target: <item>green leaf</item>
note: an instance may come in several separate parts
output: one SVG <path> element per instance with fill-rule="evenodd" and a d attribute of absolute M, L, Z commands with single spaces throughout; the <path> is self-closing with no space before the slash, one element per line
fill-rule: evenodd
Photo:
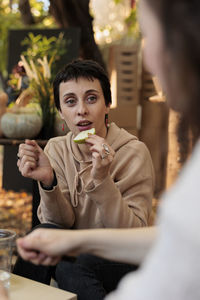
<path fill-rule="evenodd" d="M 118 4 L 122 2 L 122 0 L 114 0 L 115 4 Z"/>

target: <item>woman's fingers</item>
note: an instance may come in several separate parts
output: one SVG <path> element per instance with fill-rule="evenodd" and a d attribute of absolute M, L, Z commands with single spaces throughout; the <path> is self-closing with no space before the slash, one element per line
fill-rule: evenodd
<path fill-rule="evenodd" d="M 18 155 L 17 165 L 21 174 L 25 177 L 31 178 L 39 181 L 46 182 L 50 182 L 54 179 L 52 179 L 53 175 L 53 171 L 50 163 L 48 158 L 44 152 L 34 140 L 27 140 L 22 145 L 21 143 L 19 147 L 17 157 Z"/>
<path fill-rule="evenodd" d="M 115 153 L 115 152 L 109 144 L 104 139 L 100 137 L 95 135 L 91 135 L 86 141 L 86 143 L 91 144 L 90 151 L 93 152 L 97 152 L 102 158 L 103 159 L 110 155 L 114 157 Z"/>
<path fill-rule="evenodd" d="M 38 257 L 38 252 L 34 250 L 28 250 L 18 243 L 20 242 L 18 240 L 17 243 L 18 252 L 23 259 L 26 260 L 31 260 L 36 259 L 37 255 Z"/>
<path fill-rule="evenodd" d="M 23 247 L 18 247 L 18 252 L 23 259 L 31 262 L 37 265 L 47 265 L 45 266 L 52 265 L 56 265 L 59 261 L 61 257 L 55 257 L 47 255 L 45 253 L 33 251 L 29 251 L 26 249 L 21 248 Z"/>
<path fill-rule="evenodd" d="M 45 255 L 44 253 L 40 253 L 38 259 L 37 263 L 43 265 L 49 266 L 50 265 L 55 265 L 59 262 L 60 258 L 61 257 L 56 257 Z"/>
<path fill-rule="evenodd" d="M 25 167 L 23 166 L 28 162 L 37 164 L 38 160 L 38 159 L 32 156 L 30 156 L 24 155 L 23 157 L 19 159 L 20 165 L 21 167 Z"/>
<path fill-rule="evenodd" d="M 58 263 L 61 258 L 61 256 L 59 255 L 49 254 L 49 246 L 50 241 L 55 240 L 55 236 L 53 239 L 51 235 L 55 233 L 56 237 L 57 236 L 55 230 L 50 232 L 48 231 L 51 231 L 46 229 L 46 230 L 39 229 L 34 231 L 25 237 L 23 238 L 19 238 L 17 241 L 17 248 L 19 253 L 22 257 L 24 259 L 30 261 L 35 264 L 40 265 L 38 264 L 45 265 L 54 265 Z"/>
<path fill-rule="evenodd" d="M 39 159 L 39 152 L 36 146 L 24 144 L 21 144 L 19 147 L 17 156 L 18 158 L 17 165 L 19 169 L 23 176 L 26 176 L 27 173 L 29 173 L 29 171 L 36 168 L 37 167 L 37 163 Z"/>
<path fill-rule="evenodd" d="M 101 183 L 109 173 L 110 166 L 114 158 L 115 154 L 115 152 L 105 139 L 100 137 L 96 135 L 90 135 L 86 141 L 90 146 L 90 148 L 89 148 L 92 153 L 92 158 L 93 166 L 91 171 L 91 175 L 95 183 L 96 184 Z"/>
<path fill-rule="evenodd" d="M 26 177 L 30 175 L 30 171 L 31 173 L 36 167 L 37 169 L 38 162 L 38 158 L 33 155 L 34 156 L 28 155 L 23 155 L 23 156 L 19 158 L 17 162 L 17 167 L 18 165 L 19 170 L 23 176 L 27 176 Z"/>
<path fill-rule="evenodd" d="M 18 150 L 18 156 L 21 157 L 24 155 L 29 155 L 37 157 L 39 156 L 39 152 L 40 153 L 43 151 L 41 147 L 35 142 L 37 141 L 31 140 L 25 140 L 25 143 L 20 144 Z"/>
<path fill-rule="evenodd" d="M 61 257 L 55 257 L 47 256 L 46 254 L 42 253 L 41 253 L 36 257 L 38 258 L 33 258 L 29 260 L 34 264 L 39 265 L 49 266 L 53 266 L 55 265 L 60 261 Z"/>
<path fill-rule="evenodd" d="M 113 159 L 115 154 L 114 150 L 111 147 L 104 143 L 104 144 L 90 147 L 90 150 L 92 153 L 93 158 L 98 158 L 99 161 L 100 162 L 104 165 L 108 163 L 112 162 Z M 97 153 L 98 155 L 94 154 Z M 100 157 L 101 160 L 99 160 Z"/>
<path fill-rule="evenodd" d="M 31 178 L 32 173 L 37 166 L 37 162 L 26 161 L 23 165 L 24 166 L 20 166 L 19 169 L 21 173 L 24 177 L 28 177 L 30 176 Z"/>
<path fill-rule="evenodd" d="M 24 156 L 27 157 L 33 158 L 37 160 L 38 160 L 39 156 L 39 152 L 38 151 L 34 149 L 30 149 L 30 150 L 25 148 L 20 151 L 21 150 L 19 150 L 17 155 L 18 159 L 22 159 Z"/>
<path fill-rule="evenodd" d="M 92 155 L 94 163 L 94 168 L 100 171 L 101 168 L 104 169 L 104 170 L 102 170 L 105 175 L 105 173 L 106 169 L 104 168 L 107 166 L 109 167 L 111 163 L 113 160 L 113 156 L 109 155 L 102 157 L 103 156 L 96 152 L 93 152 Z M 106 170 L 108 171 L 110 169 Z"/>
<path fill-rule="evenodd" d="M 43 255 L 30 244 L 30 245 L 28 248 L 24 242 L 24 238 L 19 238 L 16 243 L 17 243 L 17 248 L 18 252 L 23 259 L 26 260 L 33 262 L 37 264 L 38 264 L 40 260 L 44 259 L 44 255 Z"/>
<path fill-rule="evenodd" d="M 92 156 L 96 163 L 97 167 L 101 165 L 101 161 L 102 159 L 99 153 L 98 152 L 94 152 L 93 151 Z"/>

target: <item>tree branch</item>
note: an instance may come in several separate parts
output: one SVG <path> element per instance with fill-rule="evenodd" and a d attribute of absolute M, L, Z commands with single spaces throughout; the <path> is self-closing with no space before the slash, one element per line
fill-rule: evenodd
<path fill-rule="evenodd" d="M 31 12 L 31 8 L 30 5 L 29 0 L 19 0 L 19 10 L 21 14 L 22 22 L 26 25 L 30 25 L 35 24 L 35 21 Z"/>
<path fill-rule="evenodd" d="M 93 25 L 93 19 L 89 12 L 89 0 L 50 0 L 50 12 L 53 16 L 60 27 L 66 28 L 70 26 L 75 27 L 81 27 L 81 42 L 80 40 L 81 48 L 81 54 L 83 58 L 88 59 L 92 59 L 96 61 L 106 69 L 101 53 L 96 43 L 94 38 Z"/>

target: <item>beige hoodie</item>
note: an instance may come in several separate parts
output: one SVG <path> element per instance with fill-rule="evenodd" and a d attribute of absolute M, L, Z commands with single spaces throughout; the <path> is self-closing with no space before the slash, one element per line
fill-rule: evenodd
<path fill-rule="evenodd" d="M 50 191 L 45 190 L 39 185 L 41 200 L 38 210 L 38 216 L 41 222 L 53 223 L 68 228 L 125 228 L 147 226 L 150 215 L 154 184 L 154 173 L 151 158 L 146 146 L 135 137 L 123 129 L 118 128 L 113 122 L 109 128 L 106 140 L 111 147 L 115 150 L 115 156 L 110 169 L 110 173 L 101 184 L 94 186 L 90 174 L 92 165 L 91 160 L 84 161 L 78 145 L 73 142 L 73 135 L 71 132 L 64 136 L 50 139 L 45 148 L 45 152 L 48 156 L 52 166 L 56 173 L 58 184 Z"/>

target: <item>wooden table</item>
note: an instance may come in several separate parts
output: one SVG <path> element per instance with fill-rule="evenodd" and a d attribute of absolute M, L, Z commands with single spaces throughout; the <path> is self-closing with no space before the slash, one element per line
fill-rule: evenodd
<path fill-rule="evenodd" d="M 0 145 L 10 145 L 15 146 L 15 145 L 19 146 L 20 144 L 25 142 L 25 139 L 14 139 L 4 138 L 0 138 Z M 48 140 L 36 140 L 38 144 L 42 147 L 44 147 L 46 144 Z"/>
<path fill-rule="evenodd" d="M 77 300 L 77 296 L 74 294 L 54 287 L 43 284 L 40 283 L 23 277 L 12 274 L 11 275 L 11 283 L 9 292 L 10 300 L 46 300 L 44 299 L 53 300 Z"/>

